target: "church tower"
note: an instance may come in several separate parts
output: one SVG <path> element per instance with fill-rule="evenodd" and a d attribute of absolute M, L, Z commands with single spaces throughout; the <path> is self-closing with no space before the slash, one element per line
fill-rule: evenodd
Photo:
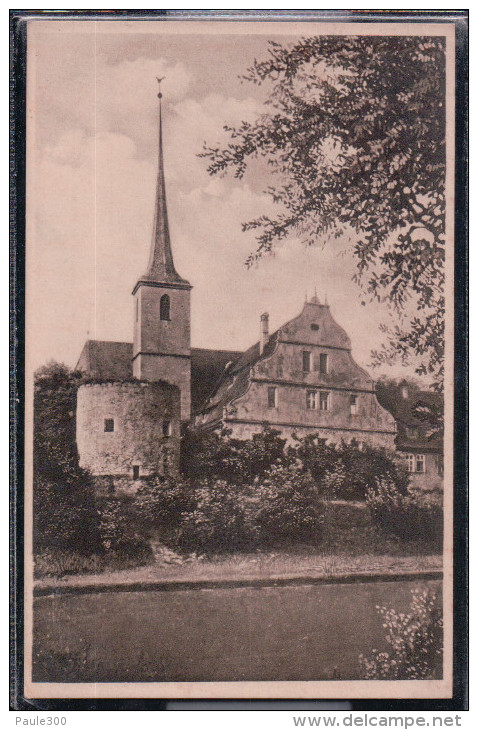
<path fill-rule="evenodd" d="M 153 229 L 149 261 L 146 272 L 137 282 L 132 293 L 135 299 L 133 358 L 133 376 L 141 380 L 154 381 L 162 380 L 179 387 L 181 394 L 181 420 L 188 420 L 190 416 L 190 384 L 191 380 L 190 341 L 190 284 L 179 276 L 174 265 L 168 224 L 162 142 L 161 91 L 158 95 L 159 101 L 159 142 L 157 183 Z"/>

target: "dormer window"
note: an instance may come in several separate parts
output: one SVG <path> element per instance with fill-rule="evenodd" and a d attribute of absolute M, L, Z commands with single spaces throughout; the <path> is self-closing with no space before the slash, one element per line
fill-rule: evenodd
<path fill-rule="evenodd" d="M 170 296 L 166 294 L 161 297 L 160 302 L 160 320 L 166 321 L 170 321 Z"/>

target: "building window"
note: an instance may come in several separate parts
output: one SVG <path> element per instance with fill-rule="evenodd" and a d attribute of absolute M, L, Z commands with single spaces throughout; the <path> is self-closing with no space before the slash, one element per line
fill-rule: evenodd
<path fill-rule="evenodd" d="M 320 354 L 319 359 L 319 370 L 320 374 L 327 374 L 328 372 L 328 355 L 326 354 Z"/>
<path fill-rule="evenodd" d="M 358 411 L 358 397 L 355 395 L 351 395 L 350 398 L 350 411 L 351 415 L 357 415 Z"/>
<path fill-rule="evenodd" d="M 114 432 L 114 419 L 110 418 L 105 418 L 104 421 L 104 432 Z"/>
<path fill-rule="evenodd" d="M 425 455 L 419 454 L 418 453 L 415 457 L 415 471 L 418 473 L 424 473 L 425 471 Z"/>
<path fill-rule="evenodd" d="M 315 323 L 312 323 L 311 326 L 311 330 L 314 331 L 319 331 L 319 325 Z"/>
<path fill-rule="evenodd" d="M 421 454 L 409 454 L 406 454 L 407 471 L 411 473 L 425 473 L 426 469 L 426 464 L 425 455 Z"/>
<path fill-rule="evenodd" d="M 278 397 L 277 394 L 277 387 L 271 386 L 273 387 L 268 387 L 267 391 L 268 395 L 268 407 L 271 408 L 277 408 Z"/>
<path fill-rule="evenodd" d="M 444 472 L 444 461 L 443 456 L 440 454 L 435 457 L 436 459 L 436 464 L 437 472 L 439 476 L 443 476 Z"/>
<path fill-rule="evenodd" d="M 167 420 L 166 419 L 163 423 L 162 429 L 163 435 L 164 437 L 168 437 L 171 436 L 171 421 Z"/>
<path fill-rule="evenodd" d="M 329 393 L 327 392 L 320 392 L 319 401 L 319 407 L 320 411 L 328 411 L 329 409 Z"/>
<path fill-rule="evenodd" d="M 307 409 L 312 410 L 316 410 L 317 408 L 317 391 L 313 390 L 308 390 L 306 394 L 306 405 Z"/>
<path fill-rule="evenodd" d="M 169 472 L 169 461 L 168 454 L 164 452 L 162 462 L 163 460 L 163 473 L 166 474 Z"/>
<path fill-rule="evenodd" d="M 138 478 L 139 480 L 140 472 L 140 466 L 138 465 L 133 465 L 133 479 L 137 480 Z"/>
<path fill-rule="evenodd" d="M 170 297 L 166 294 L 161 297 L 160 302 L 160 319 L 166 321 L 170 321 Z"/>
<path fill-rule="evenodd" d="M 303 351 L 302 354 L 302 366 L 303 372 L 307 372 L 307 373 L 311 371 L 311 352 L 309 351 Z"/>

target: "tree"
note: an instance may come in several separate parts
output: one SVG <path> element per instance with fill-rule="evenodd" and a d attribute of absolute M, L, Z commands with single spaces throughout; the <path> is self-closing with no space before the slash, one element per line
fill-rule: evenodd
<path fill-rule="evenodd" d="M 89 473 L 79 467 L 75 433 L 76 395 L 83 376 L 80 372 L 71 370 L 62 364 L 52 362 L 35 372 L 34 397 L 33 491 L 34 509 L 34 549 L 42 547 L 67 547 L 88 553 L 95 549 L 95 520 L 97 515 L 93 485 Z"/>
<path fill-rule="evenodd" d="M 396 315 L 396 327 L 383 329 L 388 343 L 372 354 L 376 363 L 400 359 L 406 363 L 411 356 L 420 358 L 415 372 L 431 374 L 439 388 L 443 377 L 445 214 L 445 44 L 440 37 L 325 36 L 305 38 L 289 47 L 270 41 L 268 58 L 254 63 L 243 78 L 255 84 L 271 84 L 266 112 L 253 123 L 243 122 L 236 128 L 225 127 L 231 138 L 224 148 L 206 146 L 201 156 L 209 159 L 209 174 L 232 172 L 241 179 L 252 159 L 262 157 L 281 181 L 267 190 L 281 209 L 274 218 L 264 215 L 243 225 L 243 230 L 258 230 L 258 245 L 247 261 L 249 265 L 272 250 L 275 244 L 292 233 L 299 234 L 308 246 L 347 234 L 353 237 L 357 264 L 356 281 L 361 284 L 365 298 L 386 301 Z"/>
<path fill-rule="evenodd" d="M 62 484 L 76 481 L 78 476 L 84 477 L 85 473 L 79 468 L 76 441 L 76 405 L 77 391 L 83 380 L 83 374 L 78 371 L 72 371 L 67 366 L 53 361 L 35 371 L 34 396 L 34 474 L 43 476 L 53 483 Z"/>

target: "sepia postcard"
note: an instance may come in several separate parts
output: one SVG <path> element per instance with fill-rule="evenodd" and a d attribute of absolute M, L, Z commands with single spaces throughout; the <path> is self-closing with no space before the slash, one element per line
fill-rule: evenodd
<path fill-rule="evenodd" d="M 103 16 L 70 18 L 30 17 L 26 22 L 25 633 L 25 698 L 309 698 L 445 699 L 453 696 L 453 524 L 455 248 L 455 24 L 451 22 L 363 22 L 136 18 Z"/>

